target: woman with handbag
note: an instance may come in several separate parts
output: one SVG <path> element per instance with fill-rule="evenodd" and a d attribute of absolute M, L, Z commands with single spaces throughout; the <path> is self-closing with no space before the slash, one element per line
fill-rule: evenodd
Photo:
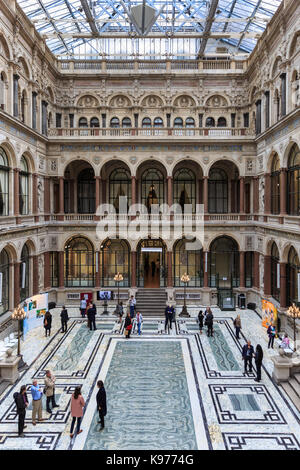
<path fill-rule="evenodd" d="M 130 334 L 132 329 L 132 319 L 130 313 L 127 313 L 125 320 L 124 328 L 126 340 L 130 338 Z"/>

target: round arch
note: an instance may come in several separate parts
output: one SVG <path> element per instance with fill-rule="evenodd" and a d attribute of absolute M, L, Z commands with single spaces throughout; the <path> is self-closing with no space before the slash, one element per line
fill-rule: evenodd
<path fill-rule="evenodd" d="M 130 245 L 126 239 L 110 239 L 106 238 L 101 244 L 100 247 L 101 259 L 100 257 L 101 273 L 101 284 L 105 287 L 115 287 L 116 283 L 114 277 L 118 272 L 122 274 L 123 278 L 119 285 L 121 287 L 130 287 L 131 284 L 130 279 L 131 268 L 130 270 L 130 254 L 131 252 Z"/>
<path fill-rule="evenodd" d="M 210 287 L 231 288 L 239 286 L 240 277 L 239 268 L 239 244 L 234 237 L 226 235 L 222 235 L 217 237 L 216 237 L 210 242 L 209 249 L 209 283 Z"/>
<path fill-rule="evenodd" d="M 93 287 L 95 283 L 94 275 L 95 269 L 95 255 L 94 244 L 85 236 L 77 236 L 69 237 L 64 246 L 64 283 L 66 287 Z"/>

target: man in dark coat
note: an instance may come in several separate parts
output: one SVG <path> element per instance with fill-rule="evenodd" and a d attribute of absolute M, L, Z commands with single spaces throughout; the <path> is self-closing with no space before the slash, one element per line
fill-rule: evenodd
<path fill-rule="evenodd" d="M 69 318 L 68 315 L 67 309 L 63 305 L 62 310 L 60 315 L 61 317 L 62 333 L 67 332 L 67 323 Z"/>
<path fill-rule="evenodd" d="M 99 389 L 96 397 L 97 403 L 97 407 L 99 414 L 99 423 L 101 423 L 100 431 L 104 428 L 104 417 L 107 413 L 106 394 L 106 392 L 104 386 L 103 381 L 99 380 L 97 383 L 97 385 Z"/>
<path fill-rule="evenodd" d="M 247 344 L 244 345 L 242 351 L 242 357 L 244 361 L 244 371 L 246 374 L 247 370 L 247 365 L 249 365 L 249 371 L 251 374 L 252 370 L 252 359 L 254 355 L 254 349 L 249 340 L 247 343 Z"/>
<path fill-rule="evenodd" d="M 90 329 L 92 332 L 92 327 L 93 325 L 93 329 L 96 330 L 96 326 L 95 319 L 96 311 L 93 305 L 91 303 L 88 309 L 87 313 Z"/>
<path fill-rule="evenodd" d="M 213 315 L 211 311 L 208 311 L 210 312 L 206 315 L 205 322 L 205 323 L 207 327 L 207 335 L 209 336 L 213 336 Z"/>
<path fill-rule="evenodd" d="M 27 427 L 24 425 L 25 421 L 26 409 L 27 408 L 29 403 L 28 400 L 26 392 L 26 386 L 22 385 L 19 394 L 18 392 L 14 393 L 13 397 L 15 401 L 17 410 L 18 418 L 18 433 L 19 437 L 24 437 L 23 429 Z"/>
<path fill-rule="evenodd" d="M 167 329 L 168 323 L 171 330 L 172 328 L 173 310 L 173 308 L 169 305 L 167 305 L 165 311 L 165 331 L 167 331 Z"/>

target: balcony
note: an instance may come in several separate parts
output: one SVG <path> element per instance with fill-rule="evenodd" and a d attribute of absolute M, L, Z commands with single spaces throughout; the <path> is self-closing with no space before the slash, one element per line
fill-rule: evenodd
<path fill-rule="evenodd" d="M 150 140 L 159 138 L 160 139 L 175 137 L 176 139 L 183 140 L 187 138 L 198 141 L 201 138 L 213 140 L 218 139 L 239 138 L 249 139 L 253 137 L 251 129 L 247 128 L 94 128 L 89 128 L 50 128 L 48 131 L 48 137 L 51 141 L 54 137 L 55 140 L 60 139 L 74 140 L 74 138 L 87 139 L 111 139 L 112 136 L 115 139 L 120 139 Z"/>

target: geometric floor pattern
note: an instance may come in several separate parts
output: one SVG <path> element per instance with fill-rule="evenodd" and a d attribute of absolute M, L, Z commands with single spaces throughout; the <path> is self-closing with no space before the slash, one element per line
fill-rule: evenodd
<path fill-rule="evenodd" d="M 30 368 L 21 373 L 19 381 L 0 396 L 0 449 L 61 450 L 124 450 L 129 449 L 194 450 L 198 449 L 265 450 L 300 450 L 300 415 L 283 390 L 274 383 L 271 376 L 273 365 L 271 357 L 276 351 L 267 349 L 267 335 L 256 312 L 246 310 L 240 311 L 242 322 L 241 339 L 237 341 L 234 333 L 233 320 L 238 312 L 223 312 L 214 308 L 214 337 L 208 338 L 204 329 L 200 335 L 195 318 L 186 319 L 187 333 L 183 333 L 181 319 L 165 334 L 157 334 L 157 319 L 144 320 L 142 336 L 137 336 L 134 331 L 129 341 L 121 334 L 112 334 L 115 318 L 98 316 L 96 332 L 88 330 L 86 321 L 77 316 L 77 310 L 68 309 L 70 318 L 67 334 L 60 333 L 59 310 L 53 312 L 53 326 L 51 336 L 46 338 L 42 327 L 29 332 L 22 346 L 23 356 Z M 30 388 L 34 377 L 43 388 L 46 369 L 51 369 L 56 377 L 56 400 L 59 405 L 51 415 L 43 411 L 44 421 L 33 426 L 31 420 L 32 410 Z M 244 373 L 241 350 L 248 338 L 254 346 L 259 343 L 263 347 L 264 357 L 261 383 L 254 382 L 256 369 L 251 373 Z M 70 439 L 70 399 L 76 385 L 81 385 L 86 404 L 82 425 L 83 433 Z M 30 405 L 26 413 L 25 438 L 17 438 L 17 417 L 12 394 L 24 384 L 27 388 Z M 107 394 L 107 413 L 104 431 L 100 432 L 96 407 L 96 384 L 99 379 L 104 381 Z"/>

